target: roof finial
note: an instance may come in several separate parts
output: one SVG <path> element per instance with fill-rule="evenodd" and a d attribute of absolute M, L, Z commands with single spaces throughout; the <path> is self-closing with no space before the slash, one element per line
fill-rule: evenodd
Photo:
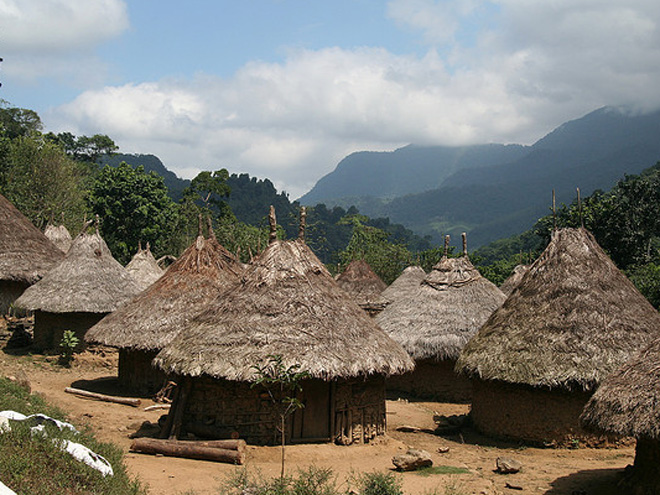
<path fill-rule="evenodd" d="M 578 186 L 577 189 L 577 196 L 578 208 L 580 224 L 583 229 L 584 225 L 583 212 L 581 198 L 580 188 Z"/>
<path fill-rule="evenodd" d="M 141 240 L 139 240 L 138 243 L 138 252 L 141 252 L 142 250 Z"/>
<path fill-rule="evenodd" d="M 444 242 L 444 252 L 443 256 L 446 258 L 448 255 L 449 246 L 450 240 L 450 235 L 445 235 Z"/>
<path fill-rule="evenodd" d="M 98 214 L 96 214 L 95 217 L 95 231 L 98 236 L 99 234 L 99 232 L 100 218 Z"/>
<path fill-rule="evenodd" d="M 198 237 L 201 237 L 202 235 L 202 216 L 201 212 L 199 213 L 198 214 Z"/>
<path fill-rule="evenodd" d="M 467 245 L 467 235 L 464 231 L 461 235 L 462 235 L 463 252 L 463 256 L 467 257 L 468 256 Z"/>
<path fill-rule="evenodd" d="M 150 243 L 151 242 L 147 241 L 146 246 L 146 251 L 148 251 L 149 253 L 150 249 Z"/>
<path fill-rule="evenodd" d="M 270 227 L 269 238 L 269 245 L 277 240 L 277 225 L 275 212 L 275 208 L 271 204 L 268 218 Z"/>
<path fill-rule="evenodd" d="M 299 226 L 298 239 L 304 242 L 305 240 L 306 218 L 306 208 L 305 206 L 301 206 L 300 213 L 300 222 Z"/>
<path fill-rule="evenodd" d="M 211 216 L 207 216 L 208 236 L 210 238 L 216 239 L 215 238 L 215 234 L 213 230 L 212 220 Z"/>
<path fill-rule="evenodd" d="M 553 222 L 553 231 L 557 229 L 556 207 L 556 205 L 555 191 L 553 188 L 552 193 L 552 202 Z"/>

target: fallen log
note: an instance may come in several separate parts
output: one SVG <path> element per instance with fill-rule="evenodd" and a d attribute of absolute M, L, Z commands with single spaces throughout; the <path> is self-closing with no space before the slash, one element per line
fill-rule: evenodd
<path fill-rule="evenodd" d="M 212 445 L 218 445 L 218 442 L 227 442 L 221 440 L 204 442 L 171 440 L 147 438 L 137 438 L 132 443 L 130 447 L 130 451 L 148 454 L 159 454 L 167 456 L 179 457 L 227 463 L 241 465 L 245 462 L 245 442 L 241 440 L 242 444 L 242 448 L 237 444 L 237 449 L 221 448 Z"/>
<path fill-rule="evenodd" d="M 144 411 L 161 410 L 167 409 L 169 410 L 171 406 L 171 404 L 157 404 L 155 405 L 149 406 L 144 408 Z"/>
<path fill-rule="evenodd" d="M 83 397 L 102 401 L 122 404 L 127 405 L 134 407 L 139 407 L 141 403 L 140 399 L 117 397 L 111 396 L 74 388 L 70 387 L 66 387 L 64 391 L 71 394 Z"/>

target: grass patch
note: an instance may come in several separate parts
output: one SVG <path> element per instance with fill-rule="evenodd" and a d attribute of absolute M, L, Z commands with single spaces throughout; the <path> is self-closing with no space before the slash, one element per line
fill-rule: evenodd
<path fill-rule="evenodd" d="M 466 474 L 470 472 L 468 469 L 459 467 L 440 465 L 442 466 L 434 466 L 420 469 L 415 471 L 415 473 L 421 476 L 426 477 L 433 475 L 459 474 Z"/>
<path fill-rule="evenodd" d="M 123 455 L 120 449 L 112 444 L 99 442 L 88 429 L 83 429 L 76 433 L 66 429 L 62 431 L 51 425 L 46 425 L 45 436 L 31 434 L 29 425 L 23 422 L 10 421 L 11 431 L 0 434 L 0 471 L 3 483 L 20 495 L 51 495 L 55 493 L 65 495 L 101 494 L 116 495 L 146 495 L 146 490 L 139 482 L 129 478 L 123 463 Z M 0 379 L 0 410 L 13 410 L 26 415 L 42 413 L 62 421 L 67 421 L 66 415 L 60 410 L 47 404 L 40 396 L 28 394 L 23 388 L 5 379 Z M 103 477 L 99 472 L 76 460 L 67 453 L 60 450 L 52 441 L 57 438 L 69 440 L 82 444 L 109 461 L 113 468 L 114 476 Z"/>

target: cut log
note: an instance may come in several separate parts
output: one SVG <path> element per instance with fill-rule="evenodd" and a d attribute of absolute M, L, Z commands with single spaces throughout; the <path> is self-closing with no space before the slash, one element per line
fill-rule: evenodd
<path fill-rule="evenodd" d="M 228 442 L 226 441 L 211 441 L 205 442 L 169 440 L 146 438 L 139 438 L 134 440 L 130 447 L 130 451 L 148 454 L 159 454 L 167 456 L 179 457 L 228 463 L 239 465 L 243 464 L 245 460 L 245 443 L 243 440 L 241 449 L 237 443 L 237 450 L 212 446 L 220 442 Z"/>
<path fill-rule="evenodd" d="M 129 405 L 133 407 L 139 407 L 141 403 L 140 399 L 117 397 L 101 394 L 79 389 L 69 387 L 65 387 L 65 392 L 79 396 L 107 402 Z"/>
<path fill-rule="evenodd" d="M 171 404 L 158 404 L 150 406 L 144 408 L 144 411 L 160 410 L 164 410 L 165 409 L 169 410 L 171 406 Z"/>

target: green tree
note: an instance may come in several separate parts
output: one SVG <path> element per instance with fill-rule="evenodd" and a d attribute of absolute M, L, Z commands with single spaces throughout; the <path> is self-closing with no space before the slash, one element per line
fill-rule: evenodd
<path fill-rule="evenodd" d="M 93 163 L 97 163 L 102 155 L 111 155 L 119 149 L 113 140 L 106 135 L 100 134 L 96 134 L 92 136 L 75 136 L 68 132 L 64 132 L 56 134 L 49 132 L 44 136 L 46 140 L 58 145 L 71 157 L 77 161 Z"/>
<path fill-rule="evenodd" d="M 90 192 L 88 202 L 93 212 L 101 217 L 100 230 L 113 254 L 122 263 L 126 264 L 137 248 L 138 242 L 150 242 L 155 256 L 170 253 L 173 238 L 179 223 L 179 208 L 169 197 L 162 178 L 154 173 L 147 174 L 141 166 L 134 169 L 124 162 L 117 167 L 105 166 L 98 175 Z"/>
<path fill-rule="evenodd" d="M 13 107 L 5 100 L 0 100 L 0 135 L 9 139 L 13 139 L 26 136 L 33 136 L 40 133 L 43 127 L 40 117 L 34 110 Z"/>

